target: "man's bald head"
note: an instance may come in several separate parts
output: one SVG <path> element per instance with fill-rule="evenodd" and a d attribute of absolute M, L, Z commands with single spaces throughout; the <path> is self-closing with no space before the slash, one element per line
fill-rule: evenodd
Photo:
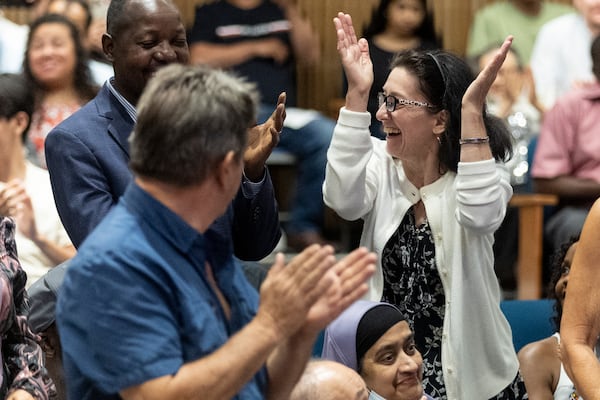
<path fill-rule="evenodd" d="M 368 391 L 364 382 L 358 373 L 350 368 L 338 362 L 327 360 L 314 360 L 309 362 L 302 376 L 291 394 L 290 400 L 368 400 Z"/>

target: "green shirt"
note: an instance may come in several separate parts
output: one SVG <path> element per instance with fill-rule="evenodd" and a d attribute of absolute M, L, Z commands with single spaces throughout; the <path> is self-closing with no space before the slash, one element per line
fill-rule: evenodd
<path fill-rule="evenodd" d="M 540 13 L 536 16 L 527 15 L 515 7 L 511 1 L 503 1 L 491 4 L 483 8 L 476 13 L 469 34 L 467 46 L 467 57 L 474 57 L 494 46 L 499 46 L 508 35 L 514 35 L 512 47 L 519 55 L 524 65 L 528 65 L 537 33 L 543 24 L 552 19 L 570 12 L 576 11 L 570 6 L 565 4 L 550 2 L 543 2 Z"/>

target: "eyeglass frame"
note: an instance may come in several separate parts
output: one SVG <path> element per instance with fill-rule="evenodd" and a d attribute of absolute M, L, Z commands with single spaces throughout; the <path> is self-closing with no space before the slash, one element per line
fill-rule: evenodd
<path fill-rule="evenodd" d="M 392 95 L 386 95 L 382 92 L 378 92 L 377 96 L 378 102 L 378 108 L 382 108 L 381 107 L 384 103 L 388 112 L 392 112 L 400 108 L 409 107 L 420 107 L 433 108 L 432 104 L 415 100 L 405 99 L 396 97 Z"/>

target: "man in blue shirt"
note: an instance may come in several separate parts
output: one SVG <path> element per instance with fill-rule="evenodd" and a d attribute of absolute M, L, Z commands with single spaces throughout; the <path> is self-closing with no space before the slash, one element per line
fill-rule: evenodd
<path fill-rule="evenodd" d="M 258 295 L 245 279 L 233 256 L 231 239 L 208 227 L 226 210 L 238 190 L 243 168 L 248 129 L 254 122 L 258 96 L 253 86 L 224 72 L 201 67 L 171 65 L 160 70 L 148 85 L 138 104 L 138 120 L 131 138 L 131 167 L 135 178 L 117 204 L 83 244 L 69 266 L 57 304 L 57 320 L 63 348 L 63 359 L 69 397 L 73 399 L 242 399 L 287 398 L 311 354 L 313 344 L 319 332 L 351 303 L 366 292 L 365 282 L 373 273 L 375 256 L 362 247 L 337 263 L 330 246 L 313 245 L 286 264 L 280 253 L 261 287 L 260 305 Z"/>

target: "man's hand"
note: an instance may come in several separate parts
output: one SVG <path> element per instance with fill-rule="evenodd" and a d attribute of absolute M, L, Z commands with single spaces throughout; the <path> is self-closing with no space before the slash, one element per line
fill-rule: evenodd
<path fill-rule="evenodd" d="M 323 329 L 351 304 L 367 292 L 366 280 L 375 272 L 376 255 L 365 248 L 358 248 L 338 262 L 335 258 L 331 246 L 312 245 L 290 261 L 287 266 L 284 265 L 283 256 L 279 254 L 261 289 L 261 304 L 256 318 L 263 317 L 263 321 L 278 333 L 280 340 L 286 339 L 297 333 L 311 337 Z"/>
<path fill-rule="evenodd" d="M 290 55 L 290 50 L 288 46 L 284 42 L 277 38 L 267 38 L 263 39 L 257 40 L 254 43 L 254 53 L 256 57 L 266 58 L 270 58 L 274 60 L 277 64 L 283 64 L 289 59 Z"/>
<path fill-rule="evenodd" d="M 252 181 L 258 181 L 262 178 L 265 164 L 272 151 L 278 144 L 280 135 L 286 115 L 285 109 L 286 93 L 284 92 L 279 95 L 276 108 L 268 120 L 261 124 L 249 129 L 248 146 L 244 154 L 245 172 L 246 177 Z"/>
<path fill-rule="evenodd" d="M 285 265 L 283 253 L 277 254 L 276 259 L 261 287 L 260 294 L 260 305 L 256 317 L 267 329 L 275 334 L 278 340 L 285 340 L 295 333 L 304 325 L 307 316 L 312 307 L 323 295 L 331 285 L 340 285 L 334 281 L 338 278 L 335 273 L 331 274 L 327 273 L 336 265 L 336 260 L 333 255 L 334 251 L 331 246 L 321 246 L 316 244 L 308 247 Z"/>
<path fill-rule="evenodd" d="M 302 333 L 313 334 L 318 333 L 334 320 L 349 306 L 367 292 L 368 288 L 365 282 L 374 273 L 375 269 L 376 255 L 365 248 L 358 248 L 338 262 L 332 269 L 327 272 L 332 283 L 326 289 L 315 304 L 310 309 L 305 325 L 303 326 Z"/>

